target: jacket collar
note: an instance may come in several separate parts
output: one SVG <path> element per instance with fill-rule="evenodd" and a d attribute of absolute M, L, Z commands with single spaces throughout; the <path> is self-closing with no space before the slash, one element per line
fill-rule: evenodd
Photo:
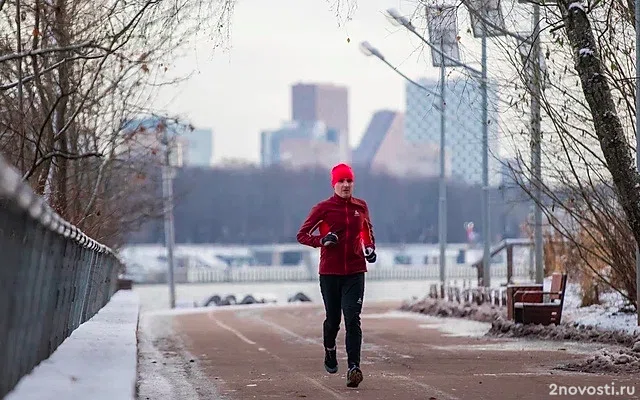
<path fill-rule="evenodd" d="M 334 192 L 332 197 L 334 201 L 337 201 L 343 203 L 350 203 L 352 200 L 353 196 L 348 197 L 350 198 L 346 198 L 346 199 L 341 197 Z"/>

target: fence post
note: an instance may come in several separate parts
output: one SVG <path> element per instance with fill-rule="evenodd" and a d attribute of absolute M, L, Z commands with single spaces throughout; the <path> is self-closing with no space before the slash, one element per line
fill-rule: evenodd
<path fill-rule="evenodd" d="M 509 284 L 513 283 L 513 245 L 509 244 L 511 245 L 507 245 L 506 251 L 507 255 L 507 283 Z"/>

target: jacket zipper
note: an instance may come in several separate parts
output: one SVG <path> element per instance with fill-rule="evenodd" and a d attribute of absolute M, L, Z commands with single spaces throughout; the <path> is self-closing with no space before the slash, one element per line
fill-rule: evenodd
<path fill-rule="evenodd" d="M 347 272 L 347 256 L 348 240 L 349 222 L 348 213 L 349 215 L 348 209 L 348 205 L 346 202 L 345 204 L 346 220 L 345 239 L 344 256 L 345 254 L 344 261 L 344 270 L 346 274 Z"/>

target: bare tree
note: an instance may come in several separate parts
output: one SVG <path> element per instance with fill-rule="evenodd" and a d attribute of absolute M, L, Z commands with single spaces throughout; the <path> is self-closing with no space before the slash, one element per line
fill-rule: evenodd
<path fill-rule="evenodd" d="M 558 1 L 555 8 L 544 8 L 544 15 L 548 24 L 546 57 L 548 68 L 547 84 L 542 99 L 546 129 L 545 141 L 546 157 L 544 199 L 533 199 L 542 205 L 552 230 L 567 243 L 568 258 L 565 263 L 577 268 L 582 281 L 585 296 L 597 303 L 598 282 L 617 291 L 637 307 L 635 275 L 635 241 L 638 237 L 636 226 L 638 208 L 637 177 L 631 156 L 635 114 L 633 82 L 628 78 L 634 75 L 635 69 L 631 40 L 634 20 L 626 2 L 594 2 L 589 9 L 580 2 Z M 530 176 L 529 168 L 520 163 L 519 170 L 521 176 Z M 526 88 L 526 73 L 519 75 Z M 531 182 L 523 182 L 523 187 L 531 187 Z M 524 71 L 522 62 L 519 70 Z"/>
<path fill-rule="evenodd" d="M 596 1 L 585 4 L 580 0 L 558 0 L 554 2 L 539 2 L 541 13 L 540 40 L 542 44 L 544 86 L 541 94 L 543 143 L 543 166 L 542 198 L 536 198 L 529 159 L 529 107 L 532 91 L 531 64 L 540 60 L 533 60 L 530 43 L 536 30 L 530 28 L 531 9 L 524 5 L 503 1 L 501 6 L 508 24 L 505 35 L 489 39 L 500 51 L 491 53 L 489 63 L 491 74 L 503 97 L 502 103 L 492 105 L 500 110 L 503 134 L 512 139 L 516 156 L 511 165 L 513 177 L 529 194 L 531 199 L 541 205 L 549 225 L 547 250 L 553 255 L 552 242 L 560 241 L 568 253 L 564 261 L 565 266 L 577 266 L 580 275 L 619 292 L 631 302 L 637 304 L 636 294 L 634 244 L 640 237 L 640 184 L 631 153 L 635 146 L 635 90 L 633 78 L 635 71 L 633 3 L 625 1 Z M 492 29 L 497 29 L 496 24 L 469 7 L 477 2 L 460 0 L 461 11 L 472 13 Z M 417 16 L 424 16 L 424 4 L 433 5 L 438 1 L 426 0 L 419 2 Z M 467 57 L 477 56 L 477 51 L 464 48 Z M 461 34 L 460 46 L 468 45 L 467 37 Z"/>
<path fill-rule="evenodd" d="M 0 26 L 4 33 L 0 38 L 0 103 L 5 113 L 0 115 L 0 149 L 22 172 L 26 180 L 65 218 L 107 241 L 118 242 L 121 228 L 147 213 L 140 205 L 140 179 L 156 159 L 150 153 L 124 159 L 127 147 L 133 145 L 127 134 L 131 120 L 153 113 L 148 107 L 158 86 L 176 84 L 176 78 L 166 78 L 169 66 L 187 40 L 202 31 L 209 32 L 214 47 L 224 42 L 229 33 L 229 20 L 235 3 L 231 0 L 217 0 L 206 3 L 196 0 L 172 2 L 156 0 L 113 1 L 98 4 L 87 0 L 55 0 L 51 2 L 39 0 L 9 0 L 2 3 Z"/>
<path fill-rule="evenodd" d="M 0 151 L 22 171 L 24 178 L 65 218 L 105 240 L 119 242 L 126 227 L 136 225 L 139 218 L 156 214 L 157 194 L 150 188 L 156 183 L 152 165 L 159 162 L 148 140 L 137 141 L 146 133 L 138 131 L 131 136 L 132 122 L 157 114 L 149 106 L 159 87 L 174 84 L 186 77 L 168 78 L 172 64 L 192 39 L 205 38 L 211 41 L 212 51 L 226 44 L 231 32 L 230 20 L 236 0 L 175 0 L 112 0 L 97 3 L 89 0 L 0 0 L 0 108 Z M 355 9 L 354 0 L 325 0 L 337 16 L 349 18 Z M 145 152 L 127 152 L 132 146 L 149 150 Z"/>

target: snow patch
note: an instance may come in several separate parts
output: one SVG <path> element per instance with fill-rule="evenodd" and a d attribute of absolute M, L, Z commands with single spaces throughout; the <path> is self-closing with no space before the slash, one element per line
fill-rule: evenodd
<path fill-rule="evenodd" d="M 91 398 L 95 400 L 134 399 L 137 374 L 137 332 L 139 308 L 138 295 L 131 291 L 118 291 L 112 297 L 110 301 L 89 320 L 79 326 L 56 350 L 49 358 L 43 361 L 29 374 L 23 377 L 4 400 L 58 400 L 62 399 L 69 400 Z"/>
<path fill-rule="evenodd" d="M 629 308 L 626 300 L 618 292 L 606 293 L 600 295 L 601 304 L 582 307 L 580 297 L 579 286 L 575 284 L 568 284 L 565 295 L 565 300 L 562 318 L 563 322 L 570 323 L 580 326 L 589 326 L 608 331 L 620 331 L 631 335 L 640 334 L 640 328 L 637 323 L 637 314 Z"/>
<path fill-rule="evenodd" d="M 571 11 L 575 9 L 582 10 L 584 13 L 585 11 L 584 7 L 582 3 L 582 2 L 573 2 L 568 6 L 568 10 Z"/>
<path fill-rule="evenodd" d="M 473 303 L 458 303 L 435 299 L 425 298 L 426 299 L 410 302 L 404 302 L 400 307 L 400 311 L 410 311 L 433 316 L 459 318 L 469 319 L 480 322 L 491 323 L 499 317 L 506 318 L 506 308 L 487 304 L 478 305 Z"/>
<path fill-rule="evenodd" d="M 583 48 L 579 50 L 580 57 L 581 56 L 590 56 L 594 54 L 593 50 L 589 48 Z"/>
<path fill-rule="evenodd" d="M 604 349 L 595 354 L 583 361 L 569 363 L 559 367 L 557 369 L 561 370 L 581 372 L 602 373 L 602 372 L 613 373 L 627 373 L 636 374 L 640 372 L 640 353 L 627 349 L 620 349 L 616 351 Z M 640 341 L 636 343 L 640 344 Z"/>

